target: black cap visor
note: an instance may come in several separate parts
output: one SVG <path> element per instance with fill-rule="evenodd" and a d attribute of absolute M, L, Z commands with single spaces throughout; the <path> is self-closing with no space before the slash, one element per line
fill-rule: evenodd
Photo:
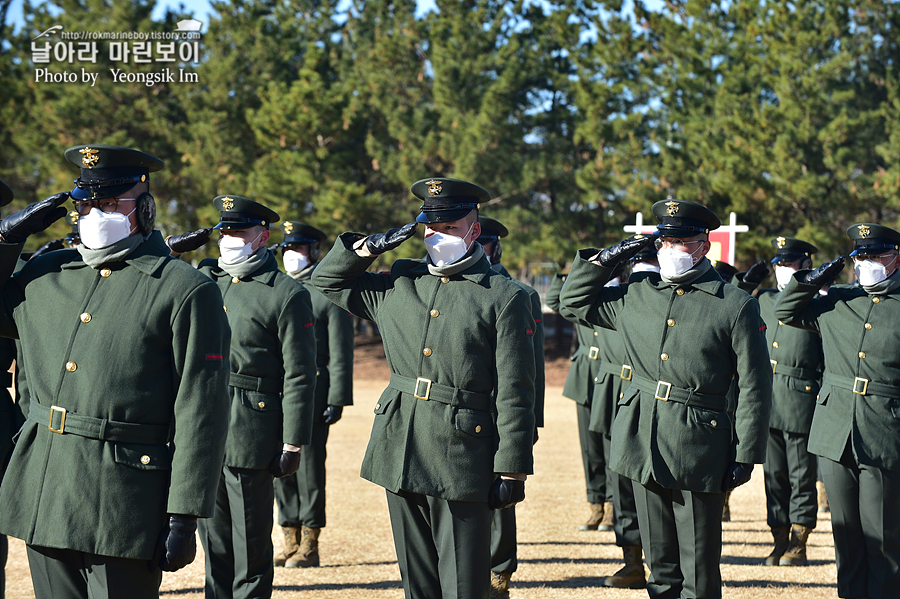
<path fill-rule="evenodd" d="M 113 179 L 86 181 L 80 178 L 74 181 L 76 186 L 70 194 L 70 197 L 74 200 L 89 200 L 102 199 L 114 197 L 121 195 L 129 190 L 142 180 L 142 176 L 146 181 L 146 175 L 134 175 L 132 176 L 120 177 Z"/>
<path fill-rule="evenodd" d="M 416 217 L 416 221 L 420 223 L 430 224 L 435 223 L 450 222 L 462 219 L 476 208 L 475 204 L 469 205 L 458 205 L 446 207 L 441 207 L 437 209 L 427 209 L 422 205 L 420 214 Z"/>
<path fill-rule="evenodd" d="M 220 222 L 212 228 L 214 229 L 227 230 L 244 230 L 256 226 L 266 226 L 264 220 L 255 215 L 232 212 L 222 214 Z"/>
<path fill-rule="evenodd" d="M 884 240 L 872 239 L 873 243 L 868 243 L 865 245 L 859 245 L 848 255 L 851 257 L 860 256 L 879 255 L 894 250 L 894 251 L 898 250 L 898 244 L 889 240 Z"/>
<path fill-rule="evenodd" d="M 701 227 L 682 225 L 667 225 L 661 224 L 658 225 L 656 234 L 661 237 L 685 238 L 694 237 L 699 235 L 708 233 L 708 227 Z"/>

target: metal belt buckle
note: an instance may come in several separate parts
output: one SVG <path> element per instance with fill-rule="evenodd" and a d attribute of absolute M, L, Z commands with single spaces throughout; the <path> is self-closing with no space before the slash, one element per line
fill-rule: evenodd
<path fill-rule="evenodd" d="M 63 408 L 53 405 L 50 409 L 51 410 L 50 419 L 48 425 L 48 429 L 52 432 L 60 434 L 63 434 L 65 426 L 65 422 L 67 410 Z M 54 429 L 52 425 L 53 417 L 55 412 L 60 412 L 60 423 L 58 429 Z"/>
<path fill-rule="evenodd" d="M 854 381 L 852 392 L 856 394 L 862 395 L 866 395 L 869 380 L 864 378 L 856 377 Z M 862 383 L 862 390 L 857 390 Z"/>
<path fill-rule="evenodd" d="M 632 378 L 633 370 L 629 365 L 623 365 L 620 374 L 620 378 L 629 382 Z"/>
<path fill-rule="evenodd" d="M 769 359 L 772 366 L 772 370 L 773 374 L 775 373 L 777 365 L 777 361 Z"/>
<path fill-rule="evenodd" d="M 589 359 L 595 360 L 598 358 L 599 352 L 599 348 L 594 346 L 591 346 L 589 352 Z"/>
<path fill-rule="evenodd" d="M 430 392 L 432 384 L 431 380 L 419 377 L 416 381 L 416 384 L 414 392 L 414 397 L 421 400 L 428 401 L 430 396 Z M 424 395 L 419 395 L 420 386 L 424 382 L 426 385 Z"/>
<path fill-rule="evenodd" d="M 655 395 L 655 399 L 663 401 L 668 401 L 672 385 L 670 383 L 663 381 L 658 381 L 657 387 Z M 663 396 L 660 395 L 660 390 L 662 386 L 665 386 L 665 395 Z"/>

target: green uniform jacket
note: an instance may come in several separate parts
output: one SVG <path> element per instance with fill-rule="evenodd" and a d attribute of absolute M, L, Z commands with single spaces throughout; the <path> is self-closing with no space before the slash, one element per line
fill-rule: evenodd
<path fill-rule="evenodd" d="M 0 492 L 0 530 L 34 545 L 135 559 L 151 559 L 167 513 L 207 517 L 212 514 L 222 461 L 227 425 L 227 390 L 230 331 L 216 286 L 193 268 L 168 256 L 169 250 L 157 231 L 124 260 L 98 271 L 86 265 L 76 250 L 56 250 L 33 260 L 0 288 L 0 335 L 21 339 L 23 362 L 27 375 L 30 417 L 19 433 L 11 462 Z M 0 245 L 0 273 L 10 273 L 20 250 L 19 245 Z M 92 439 L 85 432 L 85 417 L 98 425 Z M 50 420 L 51 405 L 67 410 L 64 427 L 57 409 Z M 49 430 L 50 423 L 63 434 Z"/>
<path fill-rule="evenodd" d="M 844 285 L 830 286 L 827 296 L 818 296 L 818 288 L 800 283 L 798 279 L 810 271 L 798 271 L 782 293 L 774 311 L 774 316 L 789 325 L 820 333 L 825 361 L 825 371 L 810 430 L 809 451 L 834 461 L 839 461 L 849 440 L 857 463 L 887 470 L 900 470 L 900 339 L 897 334 L 900 323 L 900 291 L 896 290 L 884 295 L 868 295 L 862 288 Z M 854 381 L 857 391 L 866 393 L 853 393 Z"/>
<path fill-rule="evenodd" d="M 542 304 L 539 293 L 532 287 L 513 278 L 502 264 L 494 264 L 491 268 L 520 285 L 528 294 L 530 302 L 532 316 L 535 323 L 533 342 L 535 366 L 535 411 L 536 427 L 544 427 L 545 379 L 544 334 Z"/>
<path fill-rule="evenodd" d="M 697 492 L 720 492 L 730 462 L 763 463 L 765 458 L 772 389 L 772 376 L 765 339 L 765 328 L 756 299 L 726 282 L 711 268 L 689 285 L 668 285 L 655 273 L 633 274 L 628 285 L 604 288 L 613 270 L 587 261 L 599 250 L 580 250 L 561 294 L 562 304 L 581 320 L 620 331 L 633 368 L 633 379 L 620 402 L 613 428 L 610 465 L 613 470 L 643 484 L 652 479 L 664 487 Z M 736 376 L 739 390 L 733 425 L 728 413 L 726 396 Z M 671 398 L 662 402 L 656 395 Z"/>
<path fill-rule="evenodd" d="M 757 297 L 760 307 L 761 314 L 767 326 L 766 338 L 774 373 L 773 380 L 773 399 L 769 427 L 775 429 L 795 433 L 809 434 L 817 396 L 821 383 L 823 364 L 822 341 L 820 336 L 816 333 L 788 326 L 775 317 L 775 305 L 780 295 L 779 290 L 767 288 L 759 290 Z M 738 287 L 748 292 L 753 291 L 755 285 L 744 283 L 737 274 Z"/>
<path fill-rule="evenodd" d="M 360 475 L 393 492 L 404 490 L 449 500 L 486 502 L 496 473 L 532 473 L 532 446 L 534 426 L 534 368 L 532 336 L 535 328 L 527 294 L 520 286 L 492 270 L 486 257 L 456 276 L 440 277 L 431 275 L 424 260 L 397 260 L 387 274 L 366 273 L 374 258 L 360 258 L 350 247 L 363 236 L 345 232 L 316 270 L 311 281 L 327 298 L 356 315 L 376 322 L 383 337 L 386 357 L 393 381 L 375 405 L 376 418 Z"/>
<path fill-rule="evenodd" d="M 316 399 L 314 413 L 314 418 L 320 418 L 327 405 L 342 406 L 352 405 L 353 397 L 354 320 L 351 314 L 330 301 L 310 283 L 311 276 L 318 263 L 314 263 L 291 278 L 305 285 L 310 294 L 315 324 L 317 377 Z"/>
<path fill-rule="evenodd" d="M 571 358 L 572 362 L 563 389 L 563 396 L 573 400 L 580 405 L 591 406 L 595 382 L 599 368 L 599 363 L 596 358 L 591 359 L 591 349 L 594 345 L 594 327 L 576 324 L 576 337 L 579 345 Z M 567 276 L 563 274 L 556 274 L 545 295 L 545 301 L 550 309 L 555 311 L 568 320 L 572 321 L 571 313 L 565 312 L 561 309 L 559 298 L 560 293 Z"/>
<path fill-rule="evenodd" d="M 231 355 L 231 398 L 229 428 L 224 461 L 225 466 L 250 469 L 264 469 L 281 453 L 283 443 L 299 446 L 309 444 L 311 440 L 316 373 L 314 324 L 309 291 L 279 270 L 274 254 L 267 250 L 267 261 L 257 270 L 242 279 L 234 278 L 219 267 L 216 259 L 204 259 L 197 268 L 214 280 L 220 290 L 232 332 Z"/>

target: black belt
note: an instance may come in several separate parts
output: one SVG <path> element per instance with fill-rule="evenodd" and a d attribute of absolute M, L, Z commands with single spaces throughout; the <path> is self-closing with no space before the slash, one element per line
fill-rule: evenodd
<path fill-rule="evenodd" d="M 484 411 L 492 411 L 492 397 L 487 394 L 469 391 L 462 389 L 439 384 L 421 377 L 416 379 L 392 373 L 390 380 L 389 387 L 399 391 L 412 394 L 416 398 L 426 401 L 430 400 L 449 405 Z"/>
<path fill-rule="evenodd" d="M 283 383 L 281 379 L 269 379 L 240 374 L 231 372 L 228 385 L 247 390 L 268 393 L 281 393 L 283 388 Z"/>
<path fill-rule="evenodd" d="M 51 432 L 59 434 L 71 434 L 96 440 L 127 443 L 158 445 L 167 444 L 169 437 L 169 425 L 140 424 L 115 421 L 80 415 L 57 406 L 48 407 L 36 402 L 31 402 L 28 419 L 39 424 L 45 424 Z"/>
<path fill-rule="evenodd" d="M 628 365 L 619 365 L 608 362 L 603 362 L 600 366 L 600 372 L 616 375 L 622 379 L 628 381 L 632 380 L 632 368 Z"/>
<path fill-rule="evenodd" d="M 773 374 L 779 374 L 791 377 L 808 380 L 817 380 L 821 377 L 821 373 L 812 369 L 788 367 L 774 360 L 770 360 L 773 370 Z"/>
<path fill-rule="evenodd" d="M 826 373 L 824 379 L 824 384 L 833 386 L 852 391 L 854 393 L 860 395 L 876 395 L 893 398 L 900 398 L 900 386 L 872 382 L 867 379 L 858 377 L 853 378 L 837 375 L 830 373 Z"/>
<path fill-rule="evenodd" d="M 666 381 L 654 381 L 634 374 L 631 384 L 643 392 L 654 393 L 655 398 L 662 401 L 674 401 L 678 403 L 716 410 L 723 411 L 727 408 L 728 402 L 726 395 L 716 395 L 697 392 L 692 389 L 684 389 L 676 387 Z"/>

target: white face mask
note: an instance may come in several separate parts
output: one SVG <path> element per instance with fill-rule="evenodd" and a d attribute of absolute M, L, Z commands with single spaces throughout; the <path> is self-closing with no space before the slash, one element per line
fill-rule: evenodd
<path fill-rule="evenodd" d="M 616 287 L 620 286 L 620 279 L 617 277 L 607 282 L 604 286 L 605 287 Z"/>
<path fill-rule="evenodd" d="M 784 266 L 777 266 L 774 268 L 775 272 L 775 276 L 777 285 L 780 290 L 785 288 L 790 281 L 792 277 L 797 271 L 796 269 Z"/>
<path fill-rule="evenodd" d="M 131 235 L 132 227 L 128 217 L 136 210 L 127 215 L 117 212 L 107 213 L 93 207 L 86 215 L 79 218 L 78 224 L 81 241 L 88 249 L 100 249 L 108 247 L 121 240 Z"/>
<path fill-rule="evenodd" d="M 298 252 L 291 250 L 286 250 L 283 255 L 283 261 L 286 272 L 291 273 L 297 273 L 304 269 L 309 263 L 308 257 Z"/>
<path fill-rule="evenodd" d="M 256 242 L 262 234 L 262 231 L 256 238 L 247 244 L 240 237 L 226 236 L 221 236 L 219 240 L 220 255 L 223 263 L 227 265 L 235 265 L 246 261 L 254 252 L 251 245 Z"/>
<path fill-rule="evenodd" d="M 439 267 L 454 263 L 463 257 L 467 252 L 469 248 L 466 244 L 465 239 L 469 234 L 474 226 L 474 221 L 469 229 L 463 237 L 442 233 L 436 232 L 429 235 L 425 238 L 426 249 L 433 263 Z"/>
<path fill-rule="evenodd" d="M 660 272 L 660 267 L 654 265 L 647 262 L 640 262 L 634 264 L 632 268 L 632 273 L 647 272 L 653 272 L 657 273 Z"/>
<path fill-rule="evenodd" d="M 887 278 L 887 270 L 885 266 L 879 262 L 870 260 L 865 260 L 860 262 L 856 262 L 854 268 L 856 276 L 861 286 L 865 287 L 879 283 Z"/>
<path fill-rule="evenodd" d="M 679 275 L 685 273 L 693 267 L 694 263 L 693 253 L 689 253 L 665 247 L 658 251 L 657 258 L 660 265 L 660 274 L 665 277 L 670 277 Z M 695 253 L 703 247 L 702 243 Z"/>

